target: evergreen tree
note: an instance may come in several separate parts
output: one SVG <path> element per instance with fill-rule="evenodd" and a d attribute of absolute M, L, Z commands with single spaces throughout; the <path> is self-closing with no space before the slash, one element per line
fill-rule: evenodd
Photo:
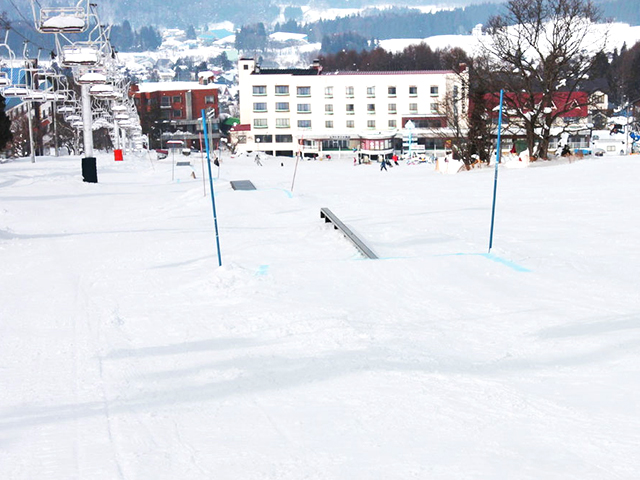
<path fill-rule="evenodd" d="M 259 23 L 254 25 L 243 26 L 236 34 L 236 40 L 235 45 L 238 50 L 243 50 L 247 51 L 256 50 L 264 50 L 268 44 L 266 29 L 263 23 Z"/>

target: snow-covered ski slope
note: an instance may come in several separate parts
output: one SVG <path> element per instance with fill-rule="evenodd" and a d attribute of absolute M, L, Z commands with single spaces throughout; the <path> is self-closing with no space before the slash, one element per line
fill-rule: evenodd
<path fill-rule="evenodd" d="M 431 165 L 403 165 L 381 172 L 377 165 L 353 165 L 351 160 L 301 161 L 291 193 L 294 160 L 265 158 L 259 168 L 250 157 L 224 158 L 214 183 L 223 267 L 218 266 L 211 200 L 203 185 L 199 155 L 189 157 L 194 167 L 177 166 L 172 182 L 172 155 L 161 161 L 128 155 L 123 163 L 103 154 L 98 157 L 98 184 L 82 183 L 79 158 L 38 158 L 34 165 L 27 159 L 0 164 L 0 478 L 4 480 L 368 479 L 636 479 L 640 470 L 640 219 L 639 199 L 640 160 L 639 156 L 544 162 L 520 169 L 500 168 L 493 254 L 487 257 L 494 174 L 492 168 L 450 175 L 436 173 Z M 320 207 L 328 207 L 382 258 L 366 261 L 340 233 L 320 219 Z M 232 191 L 228 181 L 249 179 L 257 191 Z"/>

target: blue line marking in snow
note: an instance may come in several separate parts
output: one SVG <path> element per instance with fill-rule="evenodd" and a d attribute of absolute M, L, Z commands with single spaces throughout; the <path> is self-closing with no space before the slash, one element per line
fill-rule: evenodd
<path fill-rule="evenodd" d="M 284 189 L 276 188 L 270 188 L 262 190 L 275 190 L 279 191 L 280 190 L 284 192 L 289 198 L 293 198 L 293 195 L 291 191 L 283 188 Z"/>
<path fill-rule="evenodd" d="M 516 263 L 490 253 L 455 253 L 451 254 L 437 255 L 440 256 L 481 256 L 493 261 L 500 263 L 516 271 L 521 272 L 531 272 L 531 270 L 517 264 Z"/>
<path fill-rule="evenodd" d="M 490 253 L 480 255 L 484 257 L 507 266 L 518 272 L 530 272 L 532 271 L 515 263 L 506 259 L 502 258 Z"/>
<path fill-rule="evenodd" d="M 269 267 L 269 265 L 260 265 L 259 270 L 258 268 L 257 274 L 258 276 L 262 276 L 267 275 Z"/>

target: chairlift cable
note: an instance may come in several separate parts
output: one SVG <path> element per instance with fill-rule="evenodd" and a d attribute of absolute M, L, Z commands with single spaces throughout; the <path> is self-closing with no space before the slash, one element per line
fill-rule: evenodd
<path fill-rule="evenodd" d="M 50 50 L 44 47 L 43 47 L 29 39 L 22 34 L 11 26 L 10 22 L 0 17 L 0 21 L 4 22 L 4 27 L 8 30 L 14 30 L 12 31 L 26 42 L 29 43 L 41 49 L 42 50 Z"/>
<path fill-rule="evenodd" d="M 5 28 L 13 30 L 16 34 L 24 40 L 39 48 L 43 50 L 49 50 L 29 39 L 12 27 L 10 21 L 0 17 L 0 19 L 4 24 Z M 35 29 L 32 24 L 33 20 L 28 20 L 15 4 L 13 0 L 9 0 L 9 1 L 29 28 L 35 32 L 33 33 L 39 33 Z"/>
<path fill-rule="evenodd" d="M 9 0 L 9 1 L 14 8 L 22 19 L 29 25 L 32 30 L 36 31 L 34 27 L 31 25 L 33 22 L 33 20 L 28 20 L 16 5 L 13 0 Z"/>

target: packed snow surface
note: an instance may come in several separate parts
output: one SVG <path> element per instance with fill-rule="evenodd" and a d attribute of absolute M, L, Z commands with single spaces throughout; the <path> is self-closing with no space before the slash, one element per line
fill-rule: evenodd
<path fill-rule="evenodd" d="M 82 183 L 79 157 L 23 159 L 0 164 L 0 478 L 5 480 L 222 479 L 635 479 L 640 471 L 640 211 L 637 207 L 640 158 L 636 156 L 533 163 L 529 168 L 499 168 L 493 250 L 488 254 L 494 168 L 442 176 L 429 164 L 395 166 L 384 172 L 376 165 L 353 165 L 352 158 L 294 163 L 294 159 L 263 157 L 259 167 L 252 157 L 224 157 L 219 170 L 213 167 L 216 212 L 222 265 L 218 265 L 213 209 L 199 153 L 156 160 L 154 153 L 114 162 L 112 155 L 98 154 L 98 184 Z M 321 207 L 328 207 L 381 258 L 365 260 L 341 233 L 319 218 Z M 233 191 L 230 180 L 252 180 L 256 191 Z"/>

